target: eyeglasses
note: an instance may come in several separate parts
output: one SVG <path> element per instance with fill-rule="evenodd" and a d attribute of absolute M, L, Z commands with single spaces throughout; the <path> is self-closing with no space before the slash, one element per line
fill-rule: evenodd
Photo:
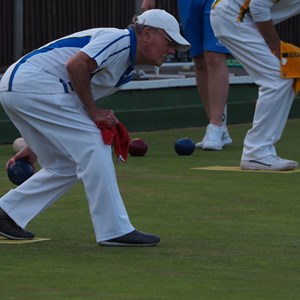
<path fill-rule="evenodd" d="M 175 47 L 178 45 L 175 41 L 168 36 L 162 33 L 159 29 L 151 27 L 153 28 L 150 28 L 154 30 L 154 31 L 158 33 L 168 41 L 168 44 L 169 46 L 174 48 Z"/>

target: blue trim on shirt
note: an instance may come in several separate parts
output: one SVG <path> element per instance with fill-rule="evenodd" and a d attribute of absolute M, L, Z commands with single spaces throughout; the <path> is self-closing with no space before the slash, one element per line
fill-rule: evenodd
<path fill-rule="evenodd" d="M 120 78 L 118 82 L 115 87 L 118 87 L 127 83 L 132 80 L 134 67 L 134 63 L 136 51 L 136 39 L 135 32 L 131 29 L 127 29 L 129 30 L 130 38 L 130 56 L 131 64 L 123 74 Z"/>
<path fill-rule="evenodd" d="M 114 56 L 122 52 L 123 51 L 128 50 L 126 49 L 130 48 L 130 44 L 129 46 L 125 47 L 120 50 L 115 52 L 109 56 L 101 62 L 101 65 L 109 59 L 109 58 Z"/>
<path fill-rule="evenodd" d="M 94 59 L 102 53 L 108 48 L 115 43 L 124 38 L 128 36 L 129 35 L 124 35 L 122 36 L 121 36 L 115 40 L 110 43 L 102 49 L 97 54 L 93 56 L 93 60 Z"/>
<path fill-rule="evenodd" d="M 17 63 L 12 72 L 9 80 L 9 84 L 8 91 L 12 91 L 12 86 L 14 77 L 17 71 L 21 65 L 25 63 L 28 59 L 34 56 L 39 54 L 48 52 L 58 48 L 73 47 L 78 48 L 82 48 L 87 44 L 88 44 L 91 38 L 91 34 L 87 36 L 79 37 L 75 37 L 65 38 L 54 42 L 42 48 L 33 51 L 26 55 Z"/>
<path fill-rule="evenodd" d="M 61 79 L 60 78 L 60 83 L 62 83 L 65 93 L 69 93 L 68 92 L 67 84 Z"/>

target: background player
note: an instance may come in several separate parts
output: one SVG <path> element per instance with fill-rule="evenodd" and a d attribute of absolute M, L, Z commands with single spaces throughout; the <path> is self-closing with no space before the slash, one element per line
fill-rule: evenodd
<path fill-rule="evenodd" d="M 244 169 L 275 170 L 289 170 L 297 167 L 298 163 L 294 161 L 280 158 L 276 153 L 275 144 L 280 138 L 287 120 L 290 109 L 295 96 L 292 79 L 283 79 L 280 75 L 281 68 L 280 63 L 280 39 L 275 29 L 274 25 L 300 13 L 300 0 L 286 0 L 282 1 L 266 0 L 217 0 L 211 14 L 211 20 L 214 32 L 218 39 L 222 41 L 232 54 L 252 77 L 259 87 L 259 91 L 252 128 L 248 132 L 244 141 L 244 146 L 240 167 Z"/>
<path fill-rule="evenodd" d="M 203 141 L 196 144 L 196 147 L 211 150 L 220 150 L 225 146 L 231 144 L 232 140 L 229 135 L 226 125 L 226 107 L 229 85 L 228 70 L 226 60 L 227 49 L 216 39 L 212 30 L 210 22 L 210 12 L 213 0 L 178 0 L 178 11 L 180 16 L 182 29 L 186 38 L 191 44 L 190 54 L 193 58 L 195 66 L 195 72 L 198 91 L 210 123 L 207 127 L 206 133 Z M 144 0 L 142 4 L 142 9 L 147 10 L 155 7 L 155 0 Z"/>

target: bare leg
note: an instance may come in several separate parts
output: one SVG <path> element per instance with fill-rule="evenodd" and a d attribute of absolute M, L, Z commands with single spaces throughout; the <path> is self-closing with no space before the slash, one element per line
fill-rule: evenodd
<path fill-rule="evenodd" d="M 194 58 L 195 71 L 197 87 L 200 97 L 204 106 L 205 111 L 209 120 L 210 120 L 210 103 L 209 99 L 208 78 L 208 72 L 207 65 L 203 54 L 198 56 Z"/>
<path fill-rule="evenodd" d="M 228 70 L 226 60 L 226 55 L 221 53 L 211 52 L 205 52 L 205 59 L 207 67 L 208 73 L 208 92 L 209 96 L 210 118 L 210 123 L 218 126 L 222 126 L 222 117 L 227 100 L 228 95 L 229 85 Z"/>
<path fill-rule="evenodd" d="M 197 143 L 196 147 L 213 150 L 221 150 L 224 145 L 228 145 L 232 143 L 232 141 L 228 133 L 226 126 L 223 122 L 223 115 L 227 100 L 229 85 L 228 70 L 226 60 L 226 54 L 206 51 L 204 55 L 200 55 L 194 58 L 197 87 L 199 94 L 204 106 L 209 122 L 205 136 L 202 142 Z"/>

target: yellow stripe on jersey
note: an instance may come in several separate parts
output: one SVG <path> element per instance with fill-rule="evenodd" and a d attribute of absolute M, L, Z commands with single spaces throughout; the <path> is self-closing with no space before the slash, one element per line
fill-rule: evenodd
<path fill-rule="evenodd" d="M 250 12 L 249 7 L 249 3 L 250 5 L 251 0 L 245 0 L 242 6 L 241 6 L 238 18 L 238 22 L 242 22 L 246 13 Z"/>
<path fill-rule="evenodd" d="M 212 8 L 210 9 L 214 9 L 221 0 L 215 0 L 212 5 Z"/>

